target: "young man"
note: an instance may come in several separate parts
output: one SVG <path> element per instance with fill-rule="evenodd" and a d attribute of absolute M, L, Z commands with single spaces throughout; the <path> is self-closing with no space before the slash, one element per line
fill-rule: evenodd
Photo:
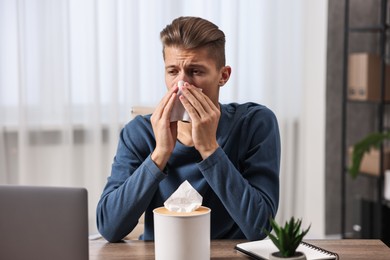
<path fill-rule="evenodd" d="M 120 241 L 136 226 L 141 215 L 145 212 L 144 234 L 139 239 L 154 240 L 153 217 L 153 209 L 162 206 L 166 199 L 186 180 L 203 196 L 203 206 L 211 208 L 211 239 L 243 239 L 256 240 L 264 237 L 263 228 L 269 229 L 269 217 L 275 217 L 278 208 L 279 192 L 280 140 L 277 121 L 273 113 L 265 107 L 254 103 L 236 104 L 219 104 L 219 90 L 229 80 L 231 68 L 225 65 L 225 35 L 217 26 L 206 20 L 195 17 L 178 17 L 161 32 L 165 68 L 165 82 L 168 90 L 151 116 L 138 116 L 122 129 L 117 152 L 112 167 L 112 171 L 97 207 L 97 223 L 100 233 L 110 242 Z M 181 90 L 180 101 L 190 116 L 191 122 L 170 122 L 170 117 L 177 94 L 179 81 L 186 82 Z"/>

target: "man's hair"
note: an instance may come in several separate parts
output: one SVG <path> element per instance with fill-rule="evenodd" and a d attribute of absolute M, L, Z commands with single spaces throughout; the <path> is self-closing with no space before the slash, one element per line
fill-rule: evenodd
<path fill-rule="evenodd" d="M 214 24 L 207 20 L 197 17 L 180 17 L 175 19 L 161 31 L 160 36 L 163 46 L 163 56 L 165 60 L 165 47 L 176 47 L 191 50 L 203 48 L 207 49 L 209 57 L 214 60 L 218 69 L 225 66 L 225 34 Z"/>

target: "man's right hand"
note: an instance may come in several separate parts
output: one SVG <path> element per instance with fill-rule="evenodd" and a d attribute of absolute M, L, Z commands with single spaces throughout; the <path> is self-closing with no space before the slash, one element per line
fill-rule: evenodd
<path fill-rule="evenodd" d="M 163 170 L 173 151 L 177 138 L 177 122 L 170 122 L 170 116 L 173 106 L 175 100 L 177 95 L 178 88 L 179 87 L 175 86 L 170 89 L 157 106 L 151 117 L 151 122 L 156 141 L 156 146 L 154 150 L 151 155 L 151 158 L 160 170 Z"/>

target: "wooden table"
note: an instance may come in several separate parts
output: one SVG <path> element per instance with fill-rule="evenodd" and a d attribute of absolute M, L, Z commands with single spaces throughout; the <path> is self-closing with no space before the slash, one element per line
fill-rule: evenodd
<path fill-rule="evenodd" d="M 308 242 L 333 252 L 337 253 L 342 260 L 350 260 L 354 259 L 358 260 L 367 259 L 376 259 L 374 260 L 390 259 L 390 248 L 385 245 L 381 240 L 374 240 L 346 239 L 344 240 L 306 240 Z M 89 242 L 90 246 L 90 260 L 103 259 L 109 260 L 113 259 L 118 260 L 122 259 L 133 260 L 154 260 L 154 243 L 135 240 L 129 240 L 119 243 L 109 243 L 102 239 L 97 240 L 93 240 Z M 247 242 L 244 240 L 211 240 L 211 259 L 225 260 L 240 259 L 252 259 L 233 249 L 235 245 L 242 242 Z"/>

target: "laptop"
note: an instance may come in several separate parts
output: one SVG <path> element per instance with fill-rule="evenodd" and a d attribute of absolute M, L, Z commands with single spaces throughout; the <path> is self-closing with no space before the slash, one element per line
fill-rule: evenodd
<path fill-rule="evenodd" d="M 31 186 L 0 185 L 0 259 L 10 259 L 14 260 L 25 259 L 54 260 L 87 260 L 89 256 L 88 229 L 88 209 L 87 190 L 83 188 L 51 187 Z"/>

